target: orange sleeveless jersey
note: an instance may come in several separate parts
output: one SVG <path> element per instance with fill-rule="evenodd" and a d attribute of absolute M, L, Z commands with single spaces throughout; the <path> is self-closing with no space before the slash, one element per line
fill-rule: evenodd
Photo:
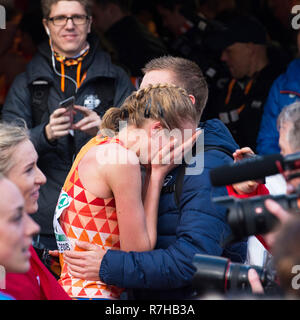
<path fill-rule="evenodd" d="M 82 251 L 73 243 L 77 240 L 99 245 L 105 250 L 112 249 L 120 249 L 119 234 L 116 210 L 114 198 L 104 199 L 98 198 L 84 188 L 78 176 L 78 164 L 83 157 L 92 147 L 103 144 L 110 143 L 120 143 L 120 140 L 100 136 L 96 136 L 85 145 L 77 156 L 64 184 L 62 191 L 69 195 L 70 204 L 62 213 L 60 217 L 60 225 L 72 247 L 78 251 Z M 59 282 L 71 298 L 112 299 L 118 299 L 123 290 L 116 287 L 107 285 L 99 281 L 88 281 L 75 278 L 68 273 L 67 267 L 63 260 L 63 256 L 60 254 L 60 259 L 62 270 Z"/>

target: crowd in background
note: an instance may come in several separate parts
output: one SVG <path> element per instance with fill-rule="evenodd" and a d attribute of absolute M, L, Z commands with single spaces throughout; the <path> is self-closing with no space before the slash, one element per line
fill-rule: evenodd
<path fill-rule="evenodd" d="M 200 180 L 186 180 L 193 190 L 184 189 L 182 198 L 185 202 L 178 211 L 191 213 L 194 207 L 202 206 L 206 221 L 199 220 L 195 213 L 180 217 L 170 203 L 170 198 L 163 198 L 150 191 L 147 196 L 157 200 L 155 208 L 151 207 L 145 192 L 145 212 L 159 212 L 157 236 L 152 244 L 153 221 L 148 219 L 135 226 L 139 230 L 144 226 L 150 236 L 140 240 L 151 243 L 140 248 L 128 244 L 132 239 L 127 234 L 126 246 L 118 241 L 114 214 L 107 218 L 110 237 L 105 244 L 95 238 L 90 245 L 73 244 L 78 251 L 87 251 L 88 255 L 66 253 L 60 264 L 69 263 L 74 266 L 58 275 L 45 259 L 44 249 L 51 249 L 56 256 L 57 245 L 69 245 L 67 238 L 72 238 L 78 228 L 84 230 L 76 240 L 85 241 L 91 236 L 91 223 L 70 222 L 71 213 L 61 215 L 57 213 L 63 192 L 94 209 L 83 209 L 94 215 L 102 214 L 97 191 L 89 194 L 78 178 L 78 171 L 89 148 L 112 142 L 108 137 L 97 141 L 97 132 L 106 124 L 112 131 L 115 125 L 111 119 L 128 120 L 144 128 L 148 128 L 137 115 L 140 104 L 146 105 L 143 117 L 153 120 L 151 112 L 156 112 L 156 121 L 165 121 L 167 128 L 174 126 L 177 117 L 176 101 L 164 101 L 163 110 L 155 109 L 147 99 L 163 104 L 158 98 L 160 93 L 170 94 L 177 101 L 192 97 L 181 117 L 194 130 L 193 118 L 205 133 L 205 143 L 221 152 L 222 156 L 211 153 L 206 159 L 209 163 L 207 170 L 230 161 L 229 152 L 236 162 L 244 154 L 292 154 L 300 151 L 297 144 L 299 124 L 300 70 L 300 31 L 293 29 L 292 8 L 300 2 L 295 0 L 155 0 L 151 1 L 125 0 L 94 0 L 91 12 L 92 20 L 87 16 L 57 17 L 47 16 L 47 0 L 43 8 L 38 0 L 0 0 L 6 11 L 6 30 L 0 30 L 0 98 L 1 120 L 12 122 L 22 119 L 30 131 L 14 131 L 13 127 L 0 126 L 0 134 L 12 137 L 11 143 L 34 155 L 32 189 L 41 191 L 34 201 L 35 208 L 29 208 L 21 180 L 10 178 L 12 168 L 1 170 L 0 186 L 8 193 L 9 187 L 19 200 L 19 214 L 34 213 L 32 225 L 27 222 L 27 240 L 33 238 L 35 250 L 27 244 L 18 250 L 25 251 L 30 247 L 32 257 L 30 269 L 23 261 L 23 268 L 19 269 L 17 260 L 7 267 L 10 272 L 22 273 L 27 270 L 26 276 L 13 274 L 8 278 L 12 297 L 25 300 L 26 290 L 14 287 L 14 283 L 22 281 L 26 288 L 35 287 L 31 299 L 54 299 L 55 291 L 60 299 L 91 297 L 120 298 L 121 288 L 132 289 L 127 292 L 127 298 L 190 298 L 192 290 L 187 284 L 193 271 L 187 260 L 200 248 L 212 254 L 226 256 L 236 262 L 245 262 L 247 246 L 244 240 L 221 252 L 221 246 L 215 244 L 230 230 L 222 218 L 226 211 L 215 210 L 208 201 L 210 184 L 205 173 Z M 255 250 L 272 251 L 283 287 L 290 294 L 289 286 L 292 277 L 286 275 L 288 269 L 298 262 L 298 252 L 292 245 L 297 233 L 299 221 L 289 222 L 284 213 L 278 218 L 287 223 L 274 246 L 262 239 L 251 255 L 259 253 Z M 82 49 L 69 59 L 55 34 L 55 27 L 86 24 L 87 46 L 84 39 Z M 281 181 L 270 185 L 269 191 L 259 182 L 249 182 L 226 187 L 214 195 L 230 195 L 240 198 L 286 191 L 286 183 Z M 77 98 L 74 118 L 77 123 L 70 129 L 68 119 L 63 121 L 64 111 L 58 108 L 58 102 L 73 95 Z M 117 187 L 112 180 L 105 187 L 107 197 L 116 196 L 117 207 L 122 208 L 122 183 Z M 159 168 L 159 191 L 163 190 L 163 179 L 175 168 Z M 253 292 L 261 294 L 263 290 L 256 275 L 250 274 Z M 131 255 L 106 251 L 111 248 L 126 251 L 145 251 L 157 249 L 149 253 L 139 252 Z M 214 238 L 211 243 L 202 234 L 196 235 L 196 227 L 205 229 Z M 54 212 L 66 232 L 56 233 L 60 227 L 53 222 Z M 168 102 L 176 114 L 174 119 L 168 117 Z M 20 189 L 25 201 L 9 182 L 6 178 L 14 182 Z M 40 275 L 41 285 L 29 281 L 36 274 Z M 72 215 L 85 215 L 74 204 Z M 75 260 L 85 259 L 86 273 Z M 15 148 L 6 161 L 12 161 L 18 154 Z M 130 272 L 119 274 L 123 263 Z M 275 216 L 281 210 L 268 205 Z M 57 3 L 48 1 L 51 13 Z M 107 212 L 116 206 L 105 203 Z M 86 182 L 93 180 L 93 174 L 87 174 Z M 151 174 L 145 173 L 146 181 L 154 178 Z M 104 252 L 95 249 L 94 244 L 101 245 Z M 47 77 L 50 65 L 54 78 Z M 177 252 L 171 259 L 167 250 Z M 43 105 L 51 110 L 46 117 Z M 98 259 L 95 270 L 88 269 Z M 186 233 L 193 241 L 184 242 Z M 203 189 L 196 190 L 197 183 L 203 184 Z M 293 184 L 293 193 L 297 188 L 297 179 Z M 174 262 L 175 256 L 179 264 L 178 269 Z M 130 112 L 135 108 L 135 119 Z M 90 90 L 95 91 L 96 95 L 90 95 Z M 159 83 L 169 84 L 161 88 Z M 42 254 L 37 258 L 38 248 Z M 140 188 L 133 184 L 133 190 Z M 162 266 L 154 272 L 155 266 Z M 122 220 L 118 217 L 119 228 Z M 146 264 L 151 272 L 146 272 Z"/>

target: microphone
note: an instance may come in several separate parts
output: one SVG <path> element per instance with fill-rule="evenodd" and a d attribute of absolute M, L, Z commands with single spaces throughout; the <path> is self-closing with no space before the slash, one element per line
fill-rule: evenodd
<path fill-rule="evenodd" d="M 245 181 L 251 180 L 255 180 L 264 179 L 265 177 L 280 173 L 281 169 L 279 168 L 284 166 L 285 161 L 283 156 L 279 154 L 272 154 L 274 155 L 260 156 L 256 156 L 253 158 L 247 158 L 232 164 L 219 167 L 214 169 L 210 171 L 210 177 L 212 185 L 217 187 L 222 186 L 229 185 Z M 299 160 L 300 158 L 300 152 L 299 154 Z"/>

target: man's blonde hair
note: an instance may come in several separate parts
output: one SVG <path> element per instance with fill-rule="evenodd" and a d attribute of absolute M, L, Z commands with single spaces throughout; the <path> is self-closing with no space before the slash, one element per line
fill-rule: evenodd
<path fill-rule="evenodd" d="M 171 72 L 174 76 L 174 84 L 180 87 L 185 89 L 189 95 L 193 95 L 195 97 L 195 101 L 194 108 L 196 108 L 197 114 L 197 121 L 199 122 L 202 114 L 207 102 L 208 96 L 208 86 L 205 78 L 199 66 L 194 62 L 185 58 L 169 56 L 165 56 L 153 59 L 146 64 L 142 71 L 145 74 L 152 71 L 167 71 Z"/>

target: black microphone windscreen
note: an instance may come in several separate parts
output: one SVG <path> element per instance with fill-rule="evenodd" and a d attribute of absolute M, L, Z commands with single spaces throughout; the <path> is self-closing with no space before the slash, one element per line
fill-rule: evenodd
<path fill-rule="evenodd" d="M 272 154 L 274 155 L 261 156 L 257 156 L 253 158 L 248 158 L 232 164 L 219 167 L 214 169 L 210 171 L 210 176 L 211 182 L 213 186 L 225 186 L 244 181 L 262 179 L 268 176 L 273 175 L 279 173 L 278 166 L 277 168 L 276 162 L 279 161 L 282 166 L 283 160 L 283 156 L 279 154 Z"/>

